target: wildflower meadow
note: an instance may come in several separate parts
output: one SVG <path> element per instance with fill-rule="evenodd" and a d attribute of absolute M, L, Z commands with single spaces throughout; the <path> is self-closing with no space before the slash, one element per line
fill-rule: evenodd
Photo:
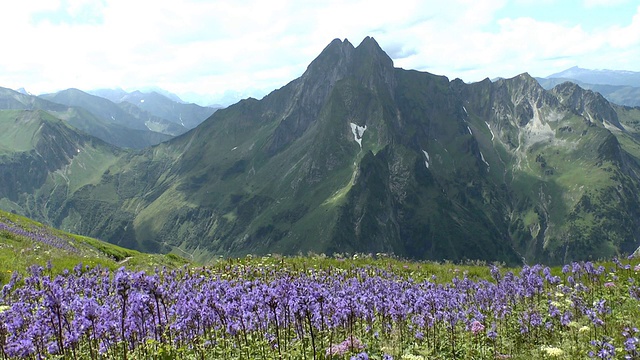
<path fill-rule="evenodd" d="M 553 268 L 538 265 L 512 269 L 490 266 L 485 268 L 484 276 L 450 266 L 446 276 L 432 272 L 433 267 L 414 263 L 393 267 L 374 260 L 364 265 L 360 262 L 343 261 L 340 266 L 323 265 L 323 260 L 310 257 L 296 262 L 266 258 L 252 258 L 223 261 L 208 267 L 159 268 L 148 272 L 81 266 L 54 275 L 47 267 L 32 266 L 27 274 L 15 273 L 0 293 L 0 353 L 3 359 L 107 359 L 503 359 L 640 359 L 640 266 L 635 259 L 598 264 L 584 262 Z"/>

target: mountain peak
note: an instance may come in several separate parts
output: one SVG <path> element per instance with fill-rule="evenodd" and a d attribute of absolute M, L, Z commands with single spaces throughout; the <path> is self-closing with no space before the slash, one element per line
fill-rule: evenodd
<path fill-rule="evenodd" d="M 385 88 L 389 89 L 395 85 L 393 62 L 372 37 L 366 37 L 356 49 L 347 39 L 335 39 L 328 44 L 316 59 L 312 61 L 305 72 L 292 86 L 295 92 L 295 106 L 291 106 L 284 116 L 271 141 L 267 148 L 269 154 L 274 154 L 286 147 L 289 143 L 302 134 L 317 117 L 338 82 L 344 79 L 351 79 L 362 86 L 377 92 Z"/>
<path fill-rule="evenodd" d="M 377 59 L 379 61 L 381 61 L 387 66 L 393 67 L 393 62 L 391 58 L 382 49 L 374 38 L 367 36 L 363 40 L 360 44 L 355 50 L 363 52 L 367 55 L 366 56 Z"/>
<path fill-rule="evenodd" d="M 362 40 L 362 41 L 358 47 L 362 46 L 369 47 L 375 47 L 380 48 L 377 42 L 373 37 L 367 36 Z"/>
<path fill-rule="evenodd" d="M 347 39 L 341 40 L 336 38 L 328 44 L 318 56 L 318 57 L 309 64 L 308 69 L 311 69 L 327 62 L 332 62 L 340 58 L 347 57 L 348 59 L 353 52 L 354 47 Z"/>
<path fill-rule="evenodd" d="M 367 37 L 364 37 L 360 44 L 357 46 L 359 47 L 363 46 L 368 47 L 373 47 L 380 48 L 379 45 L 375 39 L 376 38 L 374 38 L 370 36 L 365 36 Z"/>
<path fill-rule="evenodd" d="M 393 68 L 393 61 L 382 49 L 373 37 L 366 36 L 356 48 L 350 43 L 348 39 L 341 40 L 337 38 L 330 42 L 323 50 L 320 54 L 309 66 L 307 72 L 315 70 L 321 71 L 334 70 L 341 67 L 344 71 L 347 68 L 360 67 L 370 62 L 376 62 L 381 63 L 383 67 Z"/>

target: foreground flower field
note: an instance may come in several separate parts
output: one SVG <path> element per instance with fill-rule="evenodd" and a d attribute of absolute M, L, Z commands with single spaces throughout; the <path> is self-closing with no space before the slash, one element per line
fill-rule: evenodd
<path fill-rule="evenodd" d="M 515 273 L 495 267 L 488 268 L 486 280 L 450 266 L 448 279 L 433 274 L 426 265 L 416 264 L 393 267 L 372 261 L 367 265 L 347 260 L 339 266 L 322 266 L 322 260 L 311 258 L 294 262 L 270 259 L 229 260 L 207 268 L 160 269 L 150 273 L 77 266 L 72 270 L 56 275 L 41 267 L 32 267 L 26 276 L 15 275 L 2 289 L 0 300 L 0 351 L 3 358 L 84 358 L 307 359 L 516 359 L 543 358 L 566 359 L 640 359 L 638 323 L 640 319 L 640 267 L 636 260 L 600 265 L 576 263 L 554 270 L 540 266 L 525 266 Z"/>

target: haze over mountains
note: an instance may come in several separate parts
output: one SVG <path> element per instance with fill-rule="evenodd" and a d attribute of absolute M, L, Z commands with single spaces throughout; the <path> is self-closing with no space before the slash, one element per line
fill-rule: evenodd
<path fill-rule="evenodd" d="M 590 70 L 577 67 L 573 67 L 564 71 L 550 75 L 545 78 L 536 78 L 545 89 L 550 89 L 559 84 L 568 81 L 578 84 L 583 88 L 598 92 L 610 101 L 621 105 L 632 106 L 640 106 L 640 72 L 636 72 L 619 70 Z"/>
<path fill-rule="evenodd" d="M 640 246 L 640 109 L 612 104 L 599 94 L 567 82 L 546 90 L 527 73 L 508 79 L 470 84 L 427 73 L 397 68 L 373 38 L 367 37 L 355 48 L 348 40 L 333 40 L 309 66 L 302 76 L 259 100 L 249 98 L 218 111 L 190 131 L 158 144 L 135 151 L 120 149 L 77 131 L 39 103 L 45 99 L 24 97 L 15 110 L 0 112 L 0 130 L 21 141 L 4 141 L 0 161 L 0 207 L 26 215 L 67 230 L 147 251 L 175 251 L 198 260 L 218 255 L 314 252 L 385 252 L 418 259 L 480 259 L 512 263 L 527 262 L 564 263 L 570 260 L 607 257 L 632 252 Z M 47 97 L 66 105 L 55 104 L 58 114 L 77 109 L 92 95 L 71 90 Z M 154 100 L 134 94 L 121 94 L 138 107 Z M 106 104 L 90 112 L 110 117 Z"/>
<path fill-rule="evenodd" d="M 36 96 L 30 94 L 25 91 L 19 92 L 0 87 L 0 109 L 16 109 L 33 110 L 38 109 L 47 111 L 78 129 L 118 147 L 129 148 L 143 148 L 160 143 L 190 130 L 211 115 L 216 109 L 177 102 L 155 92 L 147 94 L 139 92 L 129 93 L 124 92 L 117 103 L 111 101 L 106 98 L 89 94 L 77 89 L 70 89 L 51 94 Z"/>

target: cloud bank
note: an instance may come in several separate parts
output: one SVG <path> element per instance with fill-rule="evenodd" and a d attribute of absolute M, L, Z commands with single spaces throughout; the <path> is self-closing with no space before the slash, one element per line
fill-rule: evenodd
<path fill-rule="evenodd" d="M 24 87 L 34 93 L 50 92 L 72 87 L 86 89 L 121 87 L 131 89 L 157 85 L 192 101 L 197 99 L 202 102 L 251 96 L 260 97 L 301 75 L 312 60 L 334 38 L 347 38 L 356 45 L 366 36 L 373 36 L 399 67 L 430 72 L 468 81 L 479 81 L 486 77 L 509 77 L 525 72 L 542 77 L 576 65 L 587 68 L 640 70 L 640 7 L 624 0 L 544 1 L 506 0 L 394 1 L 318 1 L 302 2 L 290 0 L 256 1 L 155 0 L 149 1 L 36 0 L 13 3 L 10 10 L 0 13 L 0 29 L 3 33 L 3 55 L 0 59 L 0 86 L 13 88 Z"/>

